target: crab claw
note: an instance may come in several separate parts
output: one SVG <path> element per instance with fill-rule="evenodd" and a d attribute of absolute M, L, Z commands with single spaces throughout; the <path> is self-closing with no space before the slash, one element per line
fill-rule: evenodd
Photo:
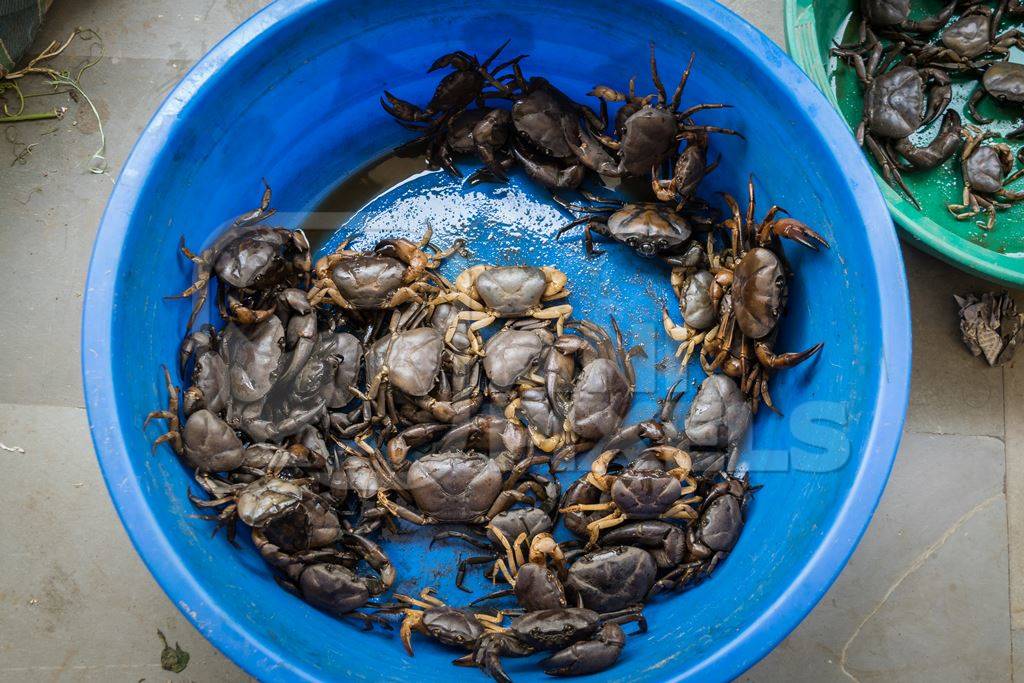
<path fill-rule="evenodd" d="M 809 358 L 818 352 L 825 345 L 820 342 L 809 348 L 801 352 L 795 352 L 776 354 L 772 352 L 769 346 L 763 342 L 758 342 L 755 346 L 755 353 L 759 362 L 764 366 L 774 369 L 788 368 L 796 366 Z"/>
<path fill-rule="evenodd" d="M 471 64 L 471 59 L 468 54 L 462 51 L 456 51 L 441 56 L 434 61 L 428 70 L 429 73 L 448 66 L 452 66 L 459 70 L 465 70 L 469 68 Z"/>
<path fill-rule="evenodd" d="M 388 113 L 397 119 L 404 121 L 423 121 L 430 117 L 428 113 L 413 104 L 396 97 L 388 91 L 384 91 L 383 95 L 380 99 L 381 107 Z"/>
<path fill-rule="evenodd" d="M 627 97 L 626 95 L 607 86 L 601 85 L 596 85 L 586 94 L 609 102 L 621 102 L 626 101 Z"/>
<path fill-rule="evenodd" d="M 618 659 L 625 644 L 625 634 L 619 624 L 609 623 L 604 625 L 598 635 L 591 640 L 575 643 L 542 661 L 541 665 L 545 673 L 552 676 L 576 676 L 596 673 L 612 666 Z"/>
<path fill-rule="evenodd" d="M 795 219 L 789 218 L 782 218 L 772 223 L 772 232 L 778 236 L 790 239 L 817 252 L 819 243 L 826 248 L 830 248 L 829 243 L 818 233 L 803 223 Z"/>

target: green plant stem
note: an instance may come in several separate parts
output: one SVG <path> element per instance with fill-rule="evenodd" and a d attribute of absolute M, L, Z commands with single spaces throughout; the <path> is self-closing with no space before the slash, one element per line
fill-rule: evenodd
<path fill-rule="evenodd" d="M 0 124 L 32 121 L 36 121 L 60 118 L 61 115 L 55 111 L 51 111 L 49 112 L 45 112 L 17 115 L 19 116 L 0 117 Z"/>

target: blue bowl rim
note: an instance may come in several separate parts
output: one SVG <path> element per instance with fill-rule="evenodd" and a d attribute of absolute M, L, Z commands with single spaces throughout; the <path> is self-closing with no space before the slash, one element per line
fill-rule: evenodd
<path fill-rule="evenodd" d="M 868 230 L 867 238 L 879 286 L 885 285 L 889 295 L 878 298 L 882 323 L 882 364 L 873 419 L 860 467 L 834 522 L 797 578 L 758 618 L 710 656 L 683 671 L 673 672 L 667 680 L 732 680 L 766 655 L 810 612 L 842 570 L 864 532 L 884 490 L 899 445 L 909 397 L 911 350 L 911 330 L 907 282 L 895 229 L 870 169 L 844 122 L 798 66 L 764 34 L 736 14 L 712 0 L 659 0 L 669 11 L 684 7 L 736 37 L 748 57 L 766 64 L 774 79 L 800 103 L 856 189 L 855 199 Z M 137 202 L 153 164 L 176 126 L 176 118 L 189 101 L 220 68 L 241 52 L 266 29 L 314 7 L 318 0 L 278 0 L 251 17 L 217 44 L 186 74 L 153 115 L 125 162 L 101 220 L 89 266 L 82 322 L 82 362 L 84 391 L 93 442 L 109 494 L 135 548 L 169 598 L 208 640 L 250 674 L 264 680 L 316 680 L 316 672 L 296 666 L 284 651 L 263 642 L 214 602 L 173 551 L 165 529 L 156 522 L 139 482 L 134 478 L 114 398 L 111 339 L 115 276 L 120 265 L 120 252 Z"/>

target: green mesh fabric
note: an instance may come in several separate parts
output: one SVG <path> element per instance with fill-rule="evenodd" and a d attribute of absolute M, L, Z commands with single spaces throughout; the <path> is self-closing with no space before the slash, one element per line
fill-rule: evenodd
<path fill-rule="evenodd" d="M 0 74 L 12 70 L 30 46 L 42 22 L 45 12 L 53 0 L 0 0 Z"/>

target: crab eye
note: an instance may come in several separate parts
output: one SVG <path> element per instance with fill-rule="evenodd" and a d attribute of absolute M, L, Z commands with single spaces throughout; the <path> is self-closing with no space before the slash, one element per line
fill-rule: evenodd
<path fill-rule="evenodd" d="M 638 241 L 636 237 L 631 237 L 627 239 L 627 243 L 629 247 L 635 248 L 637 247 Z"/>
<path fill-rule="evenodd" d="M 668 245 L 667 241 L 665 239 L 662 239 L 658 240 L 657 245 L 659 249 L 665 249 Z"/>

